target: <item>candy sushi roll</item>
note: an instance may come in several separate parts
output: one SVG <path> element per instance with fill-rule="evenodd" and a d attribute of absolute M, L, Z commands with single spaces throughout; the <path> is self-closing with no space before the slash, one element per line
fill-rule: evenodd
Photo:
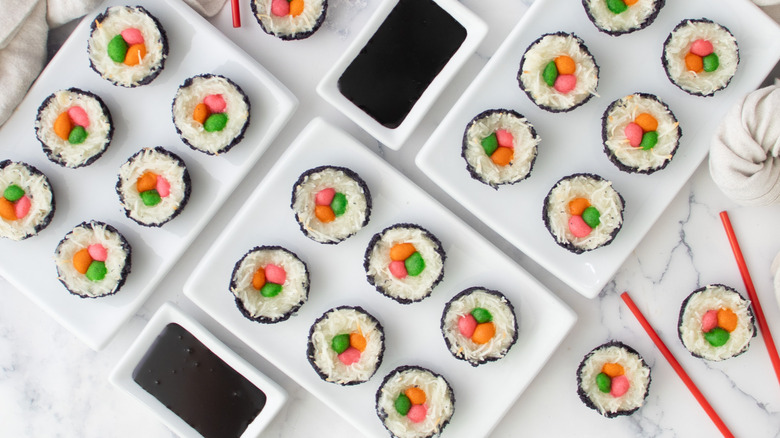
<path fill-rule="evenodd" d="M 496 189 L 503 184 L 514 184 L 529 176 L 537 155 L 537 149 L 540 139 L 534 127 L 520 114 L 512 110 L 500 109 L 493 109 L 482 112 L 472 119 L 467 126 L 463 138 L 461 155 L 466 161 L 468 170 L 472 178 L 491 186 Z"/>
<path fill-rule="evenodd" d="M 696 290 L 685 299 L 681 307 L 678 324 L 678 332 L 680 340 L 693 356 L 713 361 L 719 361 L 735 357 L 747 351 L 751 338 L 756 336 L 755 319 L 748 302 L 736 290 L 721 284 L 712 284 Z"/>
<path fill-rule="evenodd" d="M 520 87 L 537 106 L 549 112 L 564 112 L 572 110 L 588 101 L 596 92 L 599 76 L 599 68 L 582 39 L 573 34 L 558 32 L 553 34 L 545 34 L 530 45 L 522 57 L 518 74 L 518 80 Z"/>
<path fill-rule="evenodd" d="M 60 281 L 70 292 L 83 298 L 94 298 L 114 294 L 123 286 L 131 268 L 131 247 L 125 238 L 112 226 L 98 221 L 90 221 L 78 225 L 61 240 L 55 251 L 55 262 Z"/>
<path fill-rule="evenodd" d="M 284 40 L 298 40 L 308 38 L 317 31 L 324 21 L 328 4 L 327 0 L 252 0 L 251 5 L 253 13 L 264 32 Z"/>
<path fill-rule="evenodd" d="M 555 240 L 557 244 L 570 251 L 577 254 L 607 245 L 612 241 L 622 226 L 623 221 L 624 199 L 612 186 L 612 182 L 597 175 L 583 173 L 570 175 L 559 180 L 548 193 L 544 201 L 543 218 L 546 227 Z"/>
<path fill-rule="evenodd" d="M 501 292 L 479 287 L 471 287 L 459 293 L 446 304 L 441 320 L 441 329 L 446 345 L 454 357 L 468 362 L 475 367 L 484 363 L 497 360 L 503 358 L 518 339 L 518 330 L 516 318 L 513 306 Z"/>
<path fill-rule="evenodd" d="M 190 177 L 184 162 L 179 156 L 159 146 L 154 148 L 145 148 L 130 157 L 120 168 L 116 191 L 127 216 L 141 225 L 147 226 L 158 227 L 176 217 L 184 208 L 188 202 L 191 191 Z"/>
<path fill-rule="evenodd" d="M 608 418 L 624 415 L 630 415 L 642 406 L 648 394 L 651 381 L 650 369 L 638 352 L 623 343 L 616 341 L 611 341 L 594 349 L 585 356 L 577 370 L 577 377 L 578 395 L 583 403 Z"/>
<path fill-rule="evenodd" d="M 0 164 L 0 237 L 18 241 L 35 235 L 48 226 L 52 219 L 55 211 L 55 201 L 51 185 L 47 177 L 36 168 L 25 163 L 2 160 Z"/>
<path fill-rule="evenodd" d="M 291 205 L 302 232 L 312 240 L 327 244 L 336 244 L 353 235 L 368 223 L 371 211 L 372 201 L 368 187 L 358 174 L 347 168 L 332 166 L 321 166 L 306 171 L 300 175 L 293 188 Z"/>
<path fill-rule="evenodd" d="M 379 321 L 360 307 L 341 306 L 329 310 L 316 320 L 309 331 L 307 358 L 318 375 L 325 381 L 342 385 L 352 385 L 361 383 L 370 379 L 381 364 L 384 352 L 384 335 L 383 328 Z"/>
<path fill-rule="evenodd" d="M 582 0 L 582 3 L 589 18 L 600 31 L 615 36 L 630 33 L 647 27 L 654 21 L 664 4 L 666 0 Z"/>
<path fill-rule="evenodd" d="M 611 161 L 623 172 L 649 174 L 666 167 L 676 152 L 682 132 L 679 123 L 667 105 L 651 94 L 635 93 L 616 100 L 606 109 L 602 118 L 602 138 L 605 152 Z"/>
<path fill-rule="evenodd" d="M 739 62 L 739 53 L 737 43 L 735 38 L 728 29 L 707 19 L 691 19 L 680 22 L 669 35 L 664 43 L 662 61 L 667 76 L 673 84 L 689 94 L 701 96 L 711 96 L 716 92 L 727 87 L 735 73 Z"/>
<path fill-rule="evenodd" d="M 114 128 L 110 112 L 100 97 L 90 92 L 74 88 L 57 91 L 46 98 L 39 108 L 35 123 L 36 135 L 49 160 L 65 167 L 76 168 L 91 164 L 103 154 L 112 139 Z"/>
<path fill-rule="evenodd" d="M 392 437 L 401 438 L 427 438 L 439 435 L 449 422 L 454 412 L 455 396 L 449 384 L 442 376 L 427 369 L 417 366 L 402 366 L 393 370 L 385 377 L 376 394 L 376 411 L 385 428 L 389 431 Z"/>
<path fill-rule="evenodd" d="M 250 105 L 248 97 L 238 85 L 226 77 L 212 74 L 204 74 L 189 78 L 179 87 L 172 105 L 173 121 L 177 132 L 185 144 L 194 149 L 210 155 L 225 153 L 242 140 L 250 120 Z"/>
<path fill-rule="evenodd" d="M 431 233 L 418 225 L 401 223 L 389 227 L 374 235 L 368 245 L 364 259 L 364 265 L 369 283 L 375 286 L 380 293 L 403 304 L 420 301 L 430 295 L 433 289 L 443 278 L 444 261 L 446 257 L 440 241 Z"/>
<path fill-rule="evenodd" d="M 245 317 L 263 323 L 274 323 L 286 320 L 300 308 L 308 298 L 309 288 L 309 274 L 306 264 L 293 252 L 278 246 L 259 246 L 250 250 L 235 264 L 230 283 L 230 291 L 235 295 L 236 305 Z"/>
<path fill-rule="evenodd" d="M 153 81 L 161 72 L 168 54 L 168 44 L 165 31 L 158 20 L 142 6 L 114 6 L 107 9 L 92 21 L 88 49 L 91 68 L 105 79 L 114 84 L 125 87 L 134 87 L 147 84 Z"/>

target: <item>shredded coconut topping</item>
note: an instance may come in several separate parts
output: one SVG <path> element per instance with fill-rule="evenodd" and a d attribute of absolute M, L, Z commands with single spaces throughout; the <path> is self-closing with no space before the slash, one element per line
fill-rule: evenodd
<path fill-rule="evenodd" d="M 586 6 L 590 11 L 595 23 L 598 27 L 611 32 L 623 32 L 635 29 L 640 28 L 643 24 L 656 10 L 656 0 L 639 0 L 622 13 L 616 14 L 609 10 L 605 0 L 586 0 Z"/>
<path fill-rule="evenodd" d="M 304 0 L 304 8 L 302 13 L 297 16 L 288 15 L 279 17 L 271 13 L 272 0 L 253 0 L 256 7 L 257 16 L 262 22 L 266 30 L 275 35 L 290 35 L 312 31 L 323 12 L 324 0 Z"/>
<path fill-rule="evenodd" d="M 597 408 L 602 415 L 606 412 L 612 413 L 634 409 L 643 405 L 650 378 L 650 369 L 638 355 L 618 346 L 608 346 L 596 350 L 588 357 L 580 372 L 581 382 L 581 388 Z M 625 375 L 630 383 L 628 391 L 620 397 L 614 397 L 609 393 L 604 393 L 599 390 L 596 381 L 596 376 L 602 372 L 602 366 L 607 363 L 619 363 L 624 369 Z"/>
<path fill-rule="evenodd" d="M 185 197 L 186 187 L 184 180 L 185 169 L 179 161 L 169 155 L 162 153 L 150 148 L 146 148 L 134 155 L 120 167 L 119 176 L 119 190 L 124 206 L 129 212 L 131 218 L 142 223 L 152 225 L 164 223 L 180 208 L 182 201 Z M 165 178 L 170 184 L 170 192 L 169 196 L 161 198 L 161 202 L 153 206 L 145 206 L 136 186 L 137 179 L 147 172 L 152 172 Z"/>
<path fill-rule="evenodd" d="M 31 202 L 30 210 L 26 216 L 11 222 L 0 217 L 0 236 L 18 241 L 37 233 L 36 227 L 51 214 L 53 196 L 51 188 L 44 174 L 33 173 L 28 166 L 21 163 L 11 163 L 0 170 L 0 197 L 7 186 L 15 184 L 22 188 Z"/>
<path fill-rule="evenodd" d="M 424 369 L 413 368 L 401 371 L 392 376 L 380 389 L 381 393 L 377 402 L 377 411 L 388 416 L 383 420 L 386 427 L 396 438 L 421 438 L 440 433 L 441 426 L 452 416 L 454 409 L 452 402 L 452 392 L 446 380 L 440 376 L 436 376 Z M 395 399 L 408 388 L 417 386 L 424 391 L 426 395 L 427 415 L 422 422 L 414 423 L 405 416 L 401 416 L 396 410 L 394 406 Z"/>

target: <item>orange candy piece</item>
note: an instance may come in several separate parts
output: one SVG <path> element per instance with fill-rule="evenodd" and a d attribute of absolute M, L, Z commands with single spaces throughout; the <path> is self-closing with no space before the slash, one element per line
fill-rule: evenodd
<path fill-rule="evenodd" d="M 294 17 L 299 15 L 303 12 L 304 8 L 304 0 L 291 0 L 289 4 L 289 15 Z"/>
<path fill-rule="evenodd" d="M 138 65 L 141 61 L 146 55 L 146 48 L 143 43 L 139 43 L 130 46 L 127 51 L 124 63 L 129 66 L 133 66 Z"/>
<path fill-rule="evenodd" d="M 623 1 L 627 6 L 631 6 L 638 2 L 638 0 L 623 0 Z"/>
<path fill-rule="evenodd" d="M 68 140 L 72 127 L 72 123 L 69 116 L 66 112 L 62 112 L 57 118 L 54 123 L 53 128 L 54 131 L 57 136 L 64 140 Z"/>
<path fill-rule="evenodd" d="M 703 71 L 703 59 L 699 56 L 692 53 L 688 53 L 685 57 L 685 63 L 688 70 L 693 72 L 698 73 Z"/>
<path fill-rule="evenodd" d="M 514 149 L 506 147 L 498 147 L 490 157 L 495 164 L 499 166 L 505 166 L 509 164 L 513 158 L 514 154 Z"/>
<path fill-rule="evenodd" d="M 315 215 L 321 222 L 326 223 L 331 222 L 335 220 L 335 214 L 330 206 L 326 205 L 316 205 L 315 208 Z"/>
<path fill-rule="evenodd" d="M 647 113 L 641 113 L 635 118 L 634 122 L 642 128 L 644 132 L 656 131 L 658 127 L 658 122 L 656 118 L 651 115 Z"/>
<path fill-rule="evenodd" d="M 589 201 L 585 198 L 576 198 L 570 201 L 568 205 L 570 214 L 574 216 L 581 216 L 585 209 L 591 205 Z"/>
<path fill-rule="evenodd" d="M 418 387 L 410 387 L 403 393 L 408 397 L 410 401 L 413 405 L 419 405 L 424 404 L 427 398 L 424 391 Z"/>
<path fill-rule="evenodd" d="M 617 363 L 605 363 L 602 368 L 602 372 L 611 378 L 618 377 L 616 376 L 624 375 L 625 372 L 623 366 Z"/>
<path fill-rule="evenodd" d="M 84 248 L 74 254 L 72 262 L 74 267 L 76 271 L 82 274 L 86 274 L 89 267 L 93 260 L 89 253 L 87 248 Z"/>
<path fill-rule="evenodd" d="M 155 189 L 157 185 L 157 174 L 150 172 L 146 172 L 137 179 L 136 186 L 137 191 L 140 193 L 150 190 Z"/>
<path fill-rule="evenodd" d="M 253 276 L 252 281 L 252 287 L 256 290 L 260 290 L 266 284 L 266 280 L 265 271 L 262 267 L 258 267 Z"/>
<path fill-rule="evenodd" d="M 567 75 L 574 74 L 576 69 L 576 64 L 574 60 L 570 57 L 566 55 L 562 55 L 557 57 L 556 57 L 554 61 L 559 75 Z"/>
<path fill-rule="evenodd" d="M 495 334 L 495 325 L 491 322 L 486 322 L 484 323 L 478 324 L 472 336 L 472 341 L 478 344 L 484 344 L 488 342 L 492 339 Z"/>
<path fill-rule="evenodd" d="M 205 103 L 199 103 L 195 108 L 192 116 L 194 120 L 201 124 L 205 123 L 206 120 L 210 114 L 208 107 Z"/>
<path fill-rule="evenodd" d="M 413 244 L 409 243 L 401 243 L 393 246 L 390 251 L 390 256 L 391 260 L 396 261 L 403 261 L 417 251 Z"/>
<path fill-rule="evenodd" d="M 6 220 L 10 221 L 14 221 L 18 219 L 15 212 L 15 208 L 14 204 L 10 201 L 3 197 L 0 197 L 0 217 Z"/>
<path fill-rule="evenodd" d="M 738 322 L 738 318 L 736 314 L 730 309 L 724 308 L 720 308 L 717 313 L 718 326 L 723 329 L 730 333 L 736 329 Z"/>
<path fill-rule="evenodd" d="M 361 352 L 363 352 L 367 346 L 367 342 L 364 336 L 358 332 L 352 332 L 349 336 L 350 346 L 355 348 Z"/>

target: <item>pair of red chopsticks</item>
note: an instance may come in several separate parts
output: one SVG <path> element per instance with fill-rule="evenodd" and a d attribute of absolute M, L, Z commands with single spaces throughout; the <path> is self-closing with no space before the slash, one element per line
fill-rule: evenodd
<path fill-rule="evenodd" d="M 241 27 L 240 10 L 239 4 L 239 0 L 231 0 L 231 5 L 233 24 L 233 28 L 237 28 Z"/>

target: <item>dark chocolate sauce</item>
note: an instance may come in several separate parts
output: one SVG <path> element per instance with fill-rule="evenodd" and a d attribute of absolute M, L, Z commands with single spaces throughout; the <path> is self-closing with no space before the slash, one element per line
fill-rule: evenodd
<path fill-rule="evenodd" d="M 432 0 L 400 0 L 374 34 L 338 80 L 338 88 L 344 96 L 382 125 L 392 129 L 401 124 L 419 98 L 461 45 L 466 37 L 466 29 L 450 15 Z"/>
<path fill-rule="evenodd" d="M 132 379 L 205 437 L 239 437 L 264 407 L 266 400 L 265 394 L 206 347 L 196 338 L 178 324 L 172 323 L 166 326 L 134 370 Z"/>

